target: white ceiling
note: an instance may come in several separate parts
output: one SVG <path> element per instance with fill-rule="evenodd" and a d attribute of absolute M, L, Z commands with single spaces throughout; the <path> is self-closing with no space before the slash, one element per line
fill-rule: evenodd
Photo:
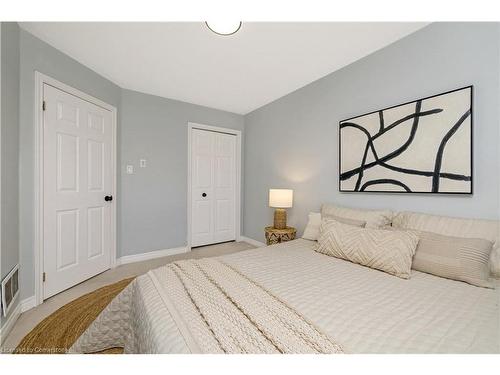
<path fill-rule="evenodd" d="M 213 33 L 202 23 L 66 23 L 38 22 L 34 23 L 20 23 L 21 27 L 107 78 L 123 88 L 243 114 L 258 108 L 371 53 L 425 26 L 426 23 L 244 23 L 238 33 L 232 36 L 220 36 Z"/>

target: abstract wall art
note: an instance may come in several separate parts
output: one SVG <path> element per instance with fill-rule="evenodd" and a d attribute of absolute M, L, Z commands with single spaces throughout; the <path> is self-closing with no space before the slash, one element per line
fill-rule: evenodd
<path fill-rule="evenodd" d="M 473 87 L 469 86 L 455 90 L 373 112 L 341 121 L 339 125 L 339 191 L 344 192 L 438 193 L 453 194 L 472 194 L 472 162 L 472 103 Z"/>

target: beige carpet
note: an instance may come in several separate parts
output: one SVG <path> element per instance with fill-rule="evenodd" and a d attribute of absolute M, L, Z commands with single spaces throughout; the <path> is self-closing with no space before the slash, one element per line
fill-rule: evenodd
<path fill-rule="evenodd" d="M 87 294 L 63 306 L 42 321 L 27 335 L 22 340 L 14 352 L 16 354 L 64 354 L 84 332 L 116 295 L 120 293 L 134 278 L 129 278 L 101 288 L 93 292 Z M 98 353 L 105 354 L 123 353 L 122 348 L 113 348 Z"/>

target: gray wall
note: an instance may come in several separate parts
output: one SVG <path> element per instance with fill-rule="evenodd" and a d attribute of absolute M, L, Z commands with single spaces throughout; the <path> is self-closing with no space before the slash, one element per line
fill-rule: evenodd
<path fill-rule="evenodd" d="M 122 90 L 121 148 L 122 170 L 121 182 L 122 192 L 119 202 L 122 214 L 122 225 L 119 235 L 121 246 L 121 255 L 130 255 L 155 250 L 185 246 L 187 235 L 187 123 L 191 122 L 242 130 L 244 125 L 243 116 L 191 104 L 127 90 Z M 131 175 L 125 174 L 126 164 L 133 164 L 135 173 Z M 139 168 L 139 159 L 147 159 L 147 168 Z"/>
<path fill-rule="evenodd" d="M 34 120 L 33 116 L 34 100 L 35 71 L 41 72 L 119 108 L 121 89 L 117 86 L 76 61 L 21 29 L 20 34 L 20 197 L 20 247 L 21 269 L 21 298 L 26 298 L 34 295 L 34 163 L 35 159 L 34 150 Z"/>
<path fill-rule="evenodd" d="M 38 71 L 102 100 L 118 108 L 117 193 L 117 255 L 121 256 L 186 245 L 186 234 L 187 132 L 187 122 L 191 121 L 243 130 L 243 116 L 177 101 L 166 99 L 122 89 L 66 55 L 21 29 L 20 34 L 20 228 L 21 299 L 34 295 L 34 129 L 33 125 L 34 87 L 34 72 Z M 125 164 L 134 164 L 136 173 L 132 175 L 124 174 Z M 143 169 L 138 168 L 139 158 L 148 159 L 148 167 Z"/>
<path fill-rule="evenodd" d="M 498 144 L 499 138 L 499 62 L 500 29 L 498 23 L 437 23 L 429 26 L 397 42 L 245 116 L 245 194 L 244 235 L 263 241 L 263 227 L 272 222 L 272 209 L 267 207 L 267 190 L 274 187 L 293 188 L 295 192 L 293 208 L 289 210 L 289 224 L 297 226 L 301 234 L 306 223 L 308 211 L 318 211 L 322 202 L 334 202 L 341 205 L 369 208 L 390 208 L 396 210 L 411 210 L 448 215 L 490 218 L 498 218 L 499 166 Z M 474 196 L 407 195 L 366 193 L 362 194 L 338 193 L 338 155 L 337 136 L 339 120 L 460 87 L 474 84 Z"/>
<path fill-rule="evenodd" d="M 20 29 L 20 117 L 19 190 L 20 250 L 22 299 L 34 294 L 33 266 L 34 204 L 34 131 L 33 127 L 34 71 L 39 71 L 111 104 L 118 108 L 118 239 L 118 256 L 185 245 L 186 239 L 187 121 L 244 129 L 244 235 L 261 240 L 263 227 L 272 221 L 272 209 L 267 207 L 267 192 L 270 187 L 290 187 L 295 189 L 295 204 L 289 213 L 290 223 L 302 230 L 309 210 L 318 210 L 321 203 L 327 201 L 358 207 L 385 207 L 481 217 L 496 217 L 498 208 L 498 175 L 488 176 L 488 170 L 498 170 L 499 30 L 498 24 L 433 24 L 425 29 L 243 117 L 229 113 L 121 89 L 109 81 L 28 33 Z M 340 194 L 337 190 L 337 126 L 340 119 L 469 84 L 475 84 L 475 194 L 471 197 L 413 196 L 362 194 Z M 136 167 L 134 176 L 122 173 L 128 162 Z M 140 157 L 149 160 L 147 169 L 137 168 Z"/>
<path fill-rule="evenodd" d="M 0 280 L 4 278 L 19 261 L 19 245 L 18 198 L 19 128 L 18 116 L 19 112 L 19 29 L 16 23 L 1 23 L 1 109 L 1 164 L 1 234 L 1 250 L 0 254 L 1 274 Z M 3 324 L 5 319 L 1 316 L 0 323 Z"/>

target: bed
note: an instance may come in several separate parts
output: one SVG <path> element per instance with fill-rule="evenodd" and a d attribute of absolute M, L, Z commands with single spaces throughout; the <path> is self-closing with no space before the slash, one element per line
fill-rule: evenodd
<path fill-rule="evenodd" d="M 412 270 L 411 278 L 407 280 L 396 277 L 383 272 L 318 253 L 313 250 L 314 241 L 298 239 L 285 243 L 241 252 L 216 258 L 271 294 L 310 323 L 346 353 L 500 353 L 500 288 L 492 289 L 473 286 L 463 282 L 451 280 Z M 165 266 L 138 277 L 114 299 L 71 348 L 70 352 L 81 353 L 95 352 L 112 347 L 124 347 L 125 353 L 200 353 L 211 352 L 192 345 L 190 337 L 191 324 L 163 294 L 169 287 Z"/>

